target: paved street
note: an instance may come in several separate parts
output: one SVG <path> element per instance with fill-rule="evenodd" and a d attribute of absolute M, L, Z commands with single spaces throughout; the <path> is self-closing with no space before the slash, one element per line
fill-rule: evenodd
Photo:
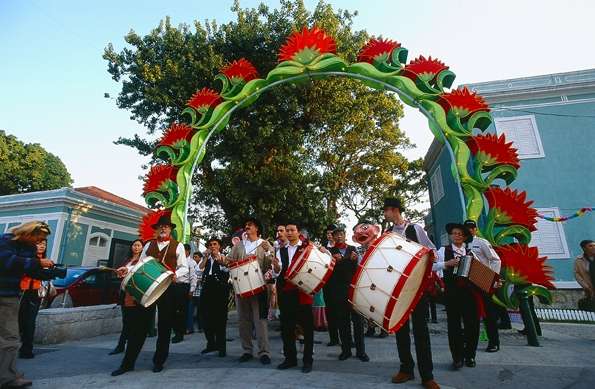
<path fill-rule="evenodd" d="M 264 367 L 256 360 L 243 364 L 236 362 L 241 353 L 234 314 L 230 315 L 229 336 L 235 339 L 228 343 L 228 358 L 219 358 L 215 355 L 200 356 L 199 351 L 206 345 L 202 334 L 188 335 L 183 343 L 173 345 L 164 372 L 157 374 L 150 371 L 155 338 L 149 338 L 133 372 L 114 378 L 108 374 L 119 366 L 122 355 L 110 356 L 106 355 L 116 345 L 117 335 L 104 336 L 53 346 L 38 347 L 36 359 L 30 360 L 19 360 L 18 365 L 34 383 L 35 388 L 156 388 L 165 386 L 179 388 L 346 388 L 365 387 L 388 388 L 420 388 L 419 382 L 397 386 L 390 383 L 390 377 L 398 368 L 394 336 L 383 339 L 366 338 L 367 351 L 372 360 L 367 364 L 355 359 L 338 362 L 339 348 L 326 346 L 327 333 L 316 333 L 315 338 L 321 343 L 315 345 L 314 370 L 311 374 L 302 374 L 298 368 L 282 372 L 274 368 L 282 360 L 280 332 L 270 331 L 274 364 Z M 486 342 L 480 342 L 476 368 L 464 368 L 458 372 L 449 371 L 450 357 L 447 342 L 444 313 L 439 310 L 439 324 L 431 324 L 432 342 L 436 380 L 444 387 L 465 388 L 573 388 L 595 388 L 595 326 L 571 324 L 543 324 L 544 337 L 540 339 L 542 347 L 536 348 L 526 346 L 526 340 L 514 330 L 503 331 L 501 352 L 492 354 L 484 353 Z"/>

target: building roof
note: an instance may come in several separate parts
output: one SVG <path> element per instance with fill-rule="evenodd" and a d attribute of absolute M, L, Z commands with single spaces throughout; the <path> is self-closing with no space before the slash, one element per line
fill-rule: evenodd
<path fill-rule="evenodd" d="M 584 70 L 549 74 L 484 82 L 467 84 L 470 89 L 475 91 L 482 95 L 490 104 L 499 102 L 532 99 L 538 97 L 556 97 L 562 95 L 571 95 L 590 94 L 595 92 L 595 69 L 586 69 Z"/>
<path fill-rule="evenodd" d="M 99 188 L 94 186 L 88 186 L 84 187 L 74 188 L 75 191 L 85 194 L 119 205 L 140 211 L 147 214 L 150 210 L 143 206 L 123 198 Z"/>

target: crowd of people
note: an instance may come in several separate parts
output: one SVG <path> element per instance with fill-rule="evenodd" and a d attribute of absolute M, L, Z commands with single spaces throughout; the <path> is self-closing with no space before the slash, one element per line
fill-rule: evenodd
<path fill-rule="evenodd" d="M 205 344 L 202 354 L 215 353 L 222 358 L 227 356 L 227 320 L 230 301 L 230 267 L 250 256 L 255 256 L 267 285 L 261 293 L 235 299 L 242 352 L 238 362 L 244 363 L 255 358 L 264 366 L 272 363 L 269 335 L 269 320 L 279 317 L 284 359 L 276 368 L 283 370 L 298 366 L 297 340 L 303 345 L 302 372 L 308 373 L 313 370 L 314 328 L 327 328 L 329 336 L 328 346 L 340 346 L 339 362 L 354 357 L 365 363 L 371 360 L 366 352 L 365 337 L 373 335 L 377 327 L 354 309 L 348 297 L 351 281 L 368 246 L 355 247 L 346 243 L 346 232 L 344 226 L 328 225 L 326 241 L 318 248 L 335 259 L 335 269 L 323 288 L 315 297 L 306 293 L 287 280 L 288 270 L 295 259 L 311 244 L 299 221 L 292 220 L 276 223 L 276 241 L 270 242 L 262 238 L 264 228 L 256 218 L 247 218 L 240 233 L 233 236 L 231 250 L 224 250 L 222 241 L 215 236 L 207 241 L 205 251 L 192 253 L 191 247 L 175 240 L 171 233 L 176 227 L 168 216 L 163 216 L 154 226 L 157 238 L 144 242 L 139 239 L 132 242 L 126 264 L 117 270 L 118 277 L 125 277 L 139 262 L 148 257 L 155 258 L 173 273 L 173 281 L 154 304 L 145 307 L 123 289 L 120 300 L 123 328 L 117 346 L 110 354 L 124 353 L 120 366 L 110 374 L 117 376 L 133 370 L 139 354 L 157 324 L 157 338 L 152 371 L 158 373 L 163 370 L 169 354 L 170 344 L 184 341 L 184 335 L 198 330 L 204 332 Z M 510 324 L 498 320 L 507 313 L 493 302 L 490 295 L 481 291 L 456 275 L 456 268 L 463 257 L 472 255 L 495 272 L 500 273 L 500 259 L 488 241 L 478 236 L 476 222 L 450 223 L 445 227 L 451 243 L 437 249 L 422 226 L 404 219 L 402 203 L 397 198 L 386 198 L 384 204 L 384 217 L 390 224 L 386 232 L 393 232 L 434 251 L 432 276 L 438 284 L 431 283 L 405 322 L 395 334 L 400 368 L 392 378 L 394 384 L 413 380 L 415 363 L 411 350 L 411 331 L 413 336 L 418 371 L 424 388 L 440 388 L 434 378 L 429 319 L 436 320 L 435 294 L 431 289 L 440 289 L 446 310 L 448 335 L 453 370 L 475 366 L 481 319 L 485 321 L 489 341 L 485 352 L 498 352 L 500 348 L 498 329 Z M 32 385 L 16 368 L 16 356 L 31 358 L 35 319 L 44 288 L 41 269 L 54 267 L 54 263 L 46 257 L 47 236 L 52 232 L 44 222 L 28 222 L 0 237 L 0 311 L 3 320 L 0 329 L 0 387 L 14 388 Z M 595 243 L 585 240 L 581 245 L 585 254 L 576 261 L 577 278 L 591 300 L 595 295 Z M 387 333 L 380 327 L 378 337 L 387 337 Z"/>

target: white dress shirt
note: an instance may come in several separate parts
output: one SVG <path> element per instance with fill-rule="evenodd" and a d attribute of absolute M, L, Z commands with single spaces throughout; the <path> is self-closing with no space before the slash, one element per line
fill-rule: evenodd
<path fill-rule="evenodd" d="M 493 248 L 491 244 L 485 239 L 480 237 L 474 236 L 473 241 L 469 245 L 470 250 L 472 251 L 480 262 L 489 267 L 496 273 L 500 273 L 501 263 L 500 258 Z"/>
<path fill-rule="evenodd" d="M 242 242 L 244 246 L 245 252 L 245 256 L 256 255 L 256 250 L 259 245 L 263 242 L 263 239 L 259 238 L 258 237 L 255 241 L 251 241 L 248 239 L 243 239 Z"/>
<path fill-rule="evenodd" d="M 177 278 L 181 277 L 187 274 L 189 271 L 187 260 L 184 247 L 182 243 L 178 243 L 176 250 L 177 264 L 175 272 Z M 162 251 L 165 247 L 169 246 L 170 241 L 157 241 L 159 251 Z M 143 259 L 147 257 L 146 253 L 148 249 L 151 242 L 147 242 L 144 247 L 140 258 Z M 159 261 L 162 260 L 159 258 L 155 258 Z"/>
<path fill-rule="evenodd" d="M 437 256 L 437 261 L 434 263 L 433 268 L 434 271 L 441 271 L 445 269 L 445 247 L 441 247 L 438 251 Z M 450 245 L 453 251 L 455 256 L 466 256 L 466 251 L 464 243 L 460 248 L 453 244 Z"/>
<path fill-rule="evenodd" d="M 294 245 L 288 242 L 286 248 L 287 246 L 288 252 L 288 264 L 287 269 L 289 269 L 291 265 L 292 261 L 292 259 L 298 249 L 302 244 L 302 240 L 298 240 L 298 242 Z M 282 270 L 282 260 L 280 254 L 280 248 L 276 253 L 276 257 L 278 258 L 281 268 L 279 272 L 276 272 L 273 267 L 273 277 L 277 278 L 280 274 Z"/>
<path fill-rule="evenodd" d="M 213 270 L 214 264 L 216 261 L 214 257 L 210 254 L 208 254 L 207 259 L 210 263 L 209 271 L 208 275 L 212 275 L 213 274 Z M 219 264 L 220 271 L 227 272 L 230 270 L 228 268 L 221 264 Z M 205 269 L 206 267 L 206 262 L 205 264 Z"/>

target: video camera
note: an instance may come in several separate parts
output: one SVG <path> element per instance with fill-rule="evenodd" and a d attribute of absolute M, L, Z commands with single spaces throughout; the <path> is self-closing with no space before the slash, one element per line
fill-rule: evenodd
<path fill-rule="evenodd" d="M 62 266 L 64 265 L 59 264 L 55 264 L 54 266 L 47 268 L 42 268 L 38 270 L 34 276 L 35 278 L 46 281 L 51 280 L 58 278 L 62 279 L 66 277 L 67 273 L 67 269 Z"/>

